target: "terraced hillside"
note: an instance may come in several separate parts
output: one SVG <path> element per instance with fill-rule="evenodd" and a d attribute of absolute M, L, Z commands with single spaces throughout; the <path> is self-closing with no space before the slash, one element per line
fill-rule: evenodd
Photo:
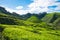
<path fill-rule="evenodd" d="M 13 14 L 8 12 L 3 8 L 1 9 L 0 7 L 0 40 L 60 40 L 60 13 L 56 12 L 52 13 L 45 13 L 45 12 L 41 14 L 29 14 L 23 15 L 19 15 L 15 13 Z M 24 20 L 24 18 L 25 18 L 25 19 Z"/>
<path fill-rule="evenodd" d="M 2 34 L 3 34 L 3 39 L 8 40 L 60 40 L 60 31 L 58 30 L 48 30 L 44 28 L 39 27 L 27 26 L 23 26 L 11 25 L 2 25 L 2 27 L 6 27 L 5 28 Z"/>

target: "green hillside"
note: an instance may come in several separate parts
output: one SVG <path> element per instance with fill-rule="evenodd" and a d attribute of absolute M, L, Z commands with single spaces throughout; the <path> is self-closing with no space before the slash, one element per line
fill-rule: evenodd
<path fill-rule="evenodd" d="M 19 25 L 19 23 L 22 24 L 21 22 L 23 22 L 23 20 L 21 20 L 14 16 L 6 14 L 2 12 L 0 12 L 0 24 L 4 24 L 13 25 Z"/>
<path fill-rule="evenodd" d="M 53 23 L 56 19 L 60 18 L 60 13 L 56 12 L 54 13 L 48 13 L 45 17 L 41 19 L 42 21 L 46 22 L 50 23 L 48 22 Z"/>
<path fill-rule="evenodd" d="M 60 13 L 56 12 L 52 13 L 44 13 L 46 12 L 39 14 L 29 14 L 31 13 L 23 15 L 19 15 L 15 13 L 13 13 L 13 14 L 8 12 L 3 8 L 1 9 L 0 7 L 0 40 L 60 40 Z M 2 9 L 3 9 L 3 10 L 2 11 Z M 25 18 L 25 19 L 24 20 L 24 18 Z"/>
<path fill-rule="evenodd" d="M 47 14 L 43 19 L 42 17 L 42 21 L 46 22 L 50 22 L 54 15 L 54 12 L 53 14 L 51 13 L 52 14 Z"/>
<path fill-rule="evenodd" d="M 48 30 L 44 28 L 38 27 L 28 26 L 30 27 L 26 26 L 22 26 L 12 25 L 4 25 L 1 27 L 5 27 L 5 28 L 2 34 L 3 36 L 3 40 L 5 39 L 6 40 L 60 40 L 60 31 L 58 30 Z"/>
<path fill-rule="evenodd" d="M 35 16 L 31 16 L 31 17 L 27 19 L 27 21 L 35 23 L 38 23 L 42 20 L 37 19 L 39 18 Z"/>

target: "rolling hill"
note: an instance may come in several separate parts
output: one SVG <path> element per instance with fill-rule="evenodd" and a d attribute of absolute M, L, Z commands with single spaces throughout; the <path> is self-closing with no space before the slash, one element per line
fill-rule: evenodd
<path fill-rule="evenodd" d="M 0 8 L 0 40 L 60 40 L 60 13 L 58 12 L 47 13 L 45 12 L 37 14 L 28 13 L 24 15 L 20 15 L 16 13 L 15 12 L 11 13 L 5 10 L 5 8 L 1 7 Z"/>

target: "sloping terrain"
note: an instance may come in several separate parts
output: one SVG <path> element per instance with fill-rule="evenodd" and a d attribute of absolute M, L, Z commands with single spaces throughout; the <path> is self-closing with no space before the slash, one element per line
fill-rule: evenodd
<path fill-rule="evenodd" d="M 55 13 L 51 13 L 47 14 L 43 19 L 42 17 L 42 21 L 52 23 L 57 19 L 60 18 L 60 13 L 56 12 Z"/>
<path fill-rule="evenodd" d="M 60 40 L 60 31 L 58 30 L 48 30 L 44 28 L 39 27 L 27 26 L 23 26 L 11 25 L 1 25 L 2 27 L 6 27 L 5 28 L 2 34 L 3 35 L 3 39 L 8 40 Z"/>
<path fill-rule="evenodd" d="M 21 20 L 14 16 L 7 14 L 3 13 L 5 12 L 0 11 L 0 24 L 4 24 L 13 25 L 18 25 L 19 23 L 22 24 L 21 22 L 23 22 L 23 20 Z"/>
<path fill-rule="evenodd" d="M 60 13 L 56 12 L 52 13 L 46 13 L 46 12 L 38 14 L 30 14 L 30 13 L 23 15 L 19 15 L 13 12 L 14 13 L 11 13 L 7 12 L 4 8 L 0 7 L 0 40 L 60 40 Z"/>

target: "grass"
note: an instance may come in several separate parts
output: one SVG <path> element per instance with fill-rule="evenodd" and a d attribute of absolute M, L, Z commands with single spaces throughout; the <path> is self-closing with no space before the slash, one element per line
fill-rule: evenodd
<path fill-rule="evenodd" d="M 41 20 L 38 19 L 36 16 L 33 16 L 27 20 L 21 20 L 14 17 L 14 16 L 11 16 L 3 13 L 0 13 L 0 19 L 1 20 L 0 23 L 2 23 L 3 22 L 3 24 L 0 24 L 0 30 L 1 32 L 0 32 L 0 36 L 2 36 L 2 37 L 0 37 L 0 40 L 60 40 L 60 26 L 57 25 L 57 24 L 60 24 L 60 21 L 59 21 L 60 20 L 59 18 L 60 18 L 60 14 L 55 14 L 58 15 L 58 19 L 57 20 L 53 20 L 54 18 L 53 16 L 54 15 L 54 13 L 53 14 L 48 14 L 42 18 L 42 21 L 44 21 L 44 22 L 41 22 Z M 53 20 L 54 22 L 50 24 L 49 22 L 52 20 Z M 58 23 L 56 24 L 57 26 L 54 26 L 55 25 L 55 23 Z M 5 19 L 4 21 L 3 19 Z M 10 23 L 9 25 L 8 23 Z M 14 24 L 15 22 L 16 24 Z M 10 21 L 11 18 L 11 21 Z M 58 30 L 59 27 L 59 30 Z M 7 21 L 7 20 L 9 20 Z M 9 22 L 7 23 L 7 22 Z M 7 18 L 7 19 L 6 19 Z M 6 23 L 5 23 L 6 22 Z M 11 22 L 11 23 L 10 23 Z M 5 23 L 5 24 L 4 23 Z M 12 23 L 13 23 L 13 24 Z M 49 24 L 49 25 L 48 24 Z M 53 24 L 54 24 L 54 25 Z M 56 29 L 55 29 L 56 28 Z"/>
<path fill-rule="evenodd" d="M 58 30 L 48 30 L 44 28 L 38 27 L 27 26 L 23 26 L 13 25 L 1 25 L 5 27 L 4 31 L 3 32 L 3 36 L 6 38 L 4 39 L 9 38 L 9 40 L 13 40 L 11 39 L 16 40 L 60 40 L 60 31 Z"/>

